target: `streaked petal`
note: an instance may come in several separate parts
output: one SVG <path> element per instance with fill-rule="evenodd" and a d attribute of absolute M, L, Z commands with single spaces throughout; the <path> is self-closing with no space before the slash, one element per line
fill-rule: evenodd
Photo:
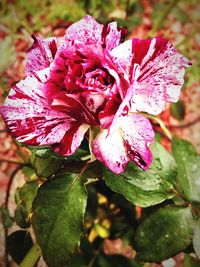
<path fill-rule="evenodd" d="M 81 143 L 84 137 L 84 135 L 87 131 L 89 129 L 89 125 L 85 124 L 80 125 L 79 123 L 74 123 L 74 125 L 72 124 L 69 130 L 69 132 L 68 130 L 60 143 L 54 146 L 54 151 L 64 156 L 71 155 L 77 150 Z"/>
<path fill-rule="evenodd" d="M 99 118 L 102 128 L 109 128 L 109 127 L 111 124 L 120 105 L 121 99 L 119 95 L 120 94 L 112 94 L 107 101 L 106 105 L 104 109 L 104 110 L 99 113 Z"/>
<path fill-rule="evenodd" d="M 11 131 L 18 140 L 19 141 L 31 145 L 49 145 L 60 142 L 65 134 L 70 128 L 70 123 L 75 120 L 69 117 L 68 115 L 62 112 L 56 111 L 52 109 L 46 97 L 43 83 L 39 82 L 37 78 L 29 76 L 24 80 L 15 85 L 11 90 L 6 100 L 4 105 L 1 109 L 1 112 Z"/>
<path fill-rule="evenodd" d="M 123 117 L 119 117 L 116 121 L 116 125 L 121 129 L 127 151 L 128 156 L 130 160 L 134 161 L 139 167 L 145 170 L 149 167 L 152 161 L 152 156 L 151 152 L 149 148 L 149 145 L 153 143 L 154 139 L 154 132 L 152 128 L 152 126 L 148 119 L 143 116 L 136 114 L 132 115 Z"/>
<path fill-rule="evenodd" d="M 129 91 L 130 104 L 132 113 L 137 111 L 150 113 L 155 115 L 161 113 L 164 109 L 167 102 L 177 102 L 183 82 L 183 78 L 185 69 L 190 63 L 188 60 L 178 53 L 171 43 L 162 38 L 152 38 L 154 39 L 144 40 L 135 39 L 127 41 L 114 49 L 112 51 L 113 60 L 122 66 L 126 71 L 127 75 L 129 75 L 130 85 L 132 89 L 132 95 Z M 136 66 L 138 66 L 139 72 L 135 73 Z"/>
<path fill-rule="evenodd" d="M 185 71 L 185 67 L 189 65 L 189 61 L 177 52 L 175 48 L 170 43 L 165 40 L 161 38 L 153 38 L 155 39 L 144 41 L 136 41 L 137 45 L 133 45 L 133 49 L 135 54 L 139 47 L 143 48 L 142 43 L 145 44 L 146 54 L 140 55 L 137 60 L 140 65 L 140 74 L 137 80 L 138 84 L 135 88 L 132 100 L 132 109 L 135 110 L 147 112 L 151 114 L 157 114 L 161 113 L 164 109 L 167 102 L 177 102 L 180 92 L 182 86 L 184 81 L 183 78 Z"/>
<path fill-rule="evenodd" d="M 124 171 L 125 167 L 130 160 L 134 161 L 139 167 L 145 170 L 148 168 L 152 161 L 152 155 L 150 150 L 149 145 L 153 143 L 154 139 L 154 132 L 150 123 L 148 119 L 140 115 L 134 115 L 126 116 L 117 118 L 112 126 L 110 130 L 103 130 L 98 134 L 93 143 L 93 152 L 96 158 L 102 162 L 111 170 L 116 174 L 120 173 Z"/>
<path fill-rule="evenodd" d="M 84 45 L 90 45 L 94 44 L 97 46 L 101 45 L 100 46 L 105 44 L 106 48 L 110 50 L 117 46 L 120 43 L 121 39 L 121 30 L 117 30 L 117 24 L 114 22 L 108 24 L 104 26 L 104 25 L 100 24 L 92 17 L 88 15 L 84 17 L 84 18 L 77 22 L 73 24 L 67 29 L 66 34 L 66 40 L 68 41 L 84 43 Z"/>
<path fill-rule="evenodd" d="M 26 76 L 28 76 L 48 67 L 53 60 L 57 51 L 58 41 L 59 43 L 59 38 L 49 38 L 42 40 L 40 38 L 33 36 L 34 40 L 32 46 L 27 53 L 26 63 L 25 68 L 25 72 Z"/>
<path fill-rule="evenodd" d="M 129 160 L 124 142 L 123 138 L 122 137 L 121 132 L 119 129 L 109 134 L 107 129 L 105 129 L 100 132 L 97 136 L 93 142 L 93 152 L 95 156 L 95 157 L 116 174 L 123 172 Z"/>
<path fill-rule="evenodd" d="M 53 101 L 51 107 L 55 110 L 61 111 L 68 115 L 69 117 L 74 118 L 75 121 L 79 122 L 79 124 L 85 123 L 88 124 L 93 125 L 97 124 L 97 119 L 96 114 L 90 111 L 86 105 L 85 106 L 86 101 L 85 97 L 81 94 L 74 95 L 72 94 L 66 94 L 62 92 L 59 94 L 61 95 L 56 97 Z"/>

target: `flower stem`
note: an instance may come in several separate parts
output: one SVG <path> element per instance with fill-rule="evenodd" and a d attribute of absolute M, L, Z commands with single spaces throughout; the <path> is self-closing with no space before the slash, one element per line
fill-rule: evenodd
<path fill-rule="evenodd" d="M 21 263 L 20 263 L 19 267 L 34 267 L 36 263 L 41 255 L 41 251 L 39 246 L 36 244 L 34 244 L 32 248 L 29 251 Z"/>

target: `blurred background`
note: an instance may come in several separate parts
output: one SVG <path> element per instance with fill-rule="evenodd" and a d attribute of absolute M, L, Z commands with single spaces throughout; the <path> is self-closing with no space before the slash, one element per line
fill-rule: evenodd
<path fill-rule="evenodd" d="M 200 58 L 200 0 L 173 0 L 169 1 L 137 0 L 112 0 L 108 1 L 98 0 L 77 1 L 69 0 L 1 0 L 0 7 L 0 104 L 2 104 L 12 85 L 24 78 L 24 60 L 26 56 L 26 52 L 30 47 L 32 43 L 31 35 L 34 34 L 42 38 L 52 36 L 60 36 L 64 35 L 66 28 L 74 22 L 80 19 L 87 14 L 94 16 L 99 22 L 104 23 L 112 21 L 117 21 L 119 26 L 127 27 L 128 31 L 127 38 L 135 37 L 145 39 L 155 36 L 163 36 L 173 43 L 180 53 L 181 53 L 191 61 L 193 65 L 187 69 L 184 84 L 179 102 L 168 106 L 165 112 L 160 115 L 171 132 L 192 142 L 200 153 Z M 9 205 L 10 212 L 14 214 L 14 203 L 12 192 L 16 187 L 22 185 L 24 180 L 23 174 L 19 171 L 22 161 L 19 148 L 13 141 L 2 119 L 0 119 L 0 205 L 5 203 Z M 9 260 L 5 253 L 5 230 L 1 222 L 0 231 L 0 266 L 6 266 Z M 170 143 L 157 128 L 157 137 L 170 151 Z M 181 256 L 174 259 L 176 266 L 182 266 Z M 15 266 L 10 263 L 10 266 Z"/>

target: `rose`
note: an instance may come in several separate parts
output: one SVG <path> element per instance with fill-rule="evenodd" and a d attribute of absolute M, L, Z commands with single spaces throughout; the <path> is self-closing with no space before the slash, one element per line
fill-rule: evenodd
<path fill-rule="evenodd" d="M 145 171 L 152 162 L 152 155 L 149 147 L 154 141 L 154 132 L 149 121 L 141 112 L 157 115 L 163 111 L 167 102 L 177 102 L 183 81 L 184 67 L 189 64 L 188 60 L 179 54 L 168 41 L 162 38 L 155 38 L 147 40 L 132 39 L 122 43 L 123 30 L 117 28 L 116 23 L 105 25 L 98 24 L 92 17 L 87 16 L 68 28 L 64 37 L 60 38 L 50 38 L 43 40 L 34 37 L 34 43 L 27 55 L 25 71 L 26 78 L 14 86 L 10 92 L 1 111 L 11 131 L 19 141 L 29 145 L 52 145 L 54 151 L 66 156 L 74 153 L 80 145 L 88 129 L 98 129 L 98 133 L 90 144 L 92 153 L 109 168 L 116 173 L 122 173 L 129 160 L 133 161 Z"/>

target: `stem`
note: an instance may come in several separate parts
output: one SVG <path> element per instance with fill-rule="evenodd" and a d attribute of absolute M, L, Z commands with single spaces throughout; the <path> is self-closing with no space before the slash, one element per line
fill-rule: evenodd
<path fill-rule="evenodd" d="M 18 141 L 13 137 L 14 144 L 15 144 L 18 149 L 17 154 L 18 152 L 18 154 L 25 163 L 28 163 L 28 160 L 27 160 L 25 155 L 24 154 L 21 150 L 21 147 Z"/>
<path fill-rule="evenodd" d="M 39 246 L 36 244 L 34 244 L 32 248 L 29 251 L 21 263 L 20 263 L 19 267 L 34 267 L 36 263 L 41 255 L 41 251 Z"/>
<path fill-rule="evenodd" d="M 189 127 L 199 122 L 200 121 L 200 117 L 198 117 L 192 121 L 185 123 L 177 125 L 167 124 L 166 126 L 169 128 L 184 128 Z"/>
<path fill-rule="evenodd" d="M 87 266 L 88 267 L 92 267 L 95 262 L 95 261 L 97 257 L 100 252 L 101 248 L 102 245 L 100 245 L 98 249 L 95 251 L 94 250 L 94 254 Z"/>
<path fill-rule="evenodd" d="M 93 141 L 100 131 L 100 127 L 98 126 L 93 126 L 93 127 L 91 126 L 89 130 L 89 147 L 91 155 L 90 163 L 91 162 L 92 162 L 96 160 L 96 158 L 93 153 L 92 150 L 92 143 Z"/>
<path fill-rule="evenodd" d="M 83 161 L 90 160 L 91 159 L 91 155 L 92 154 L 81 157 L 82 162 Z"/>
<path fill-rule="evenodd" d="M 171 0 L 169 4 L 164 11 L 157 20 L 154 24 L 154 25 L 149 34 L 149 36 L 153 35 L 162 25 L 164 22 L 166 18 L 174 7 L 177 5 L 180 0 Z"/>

